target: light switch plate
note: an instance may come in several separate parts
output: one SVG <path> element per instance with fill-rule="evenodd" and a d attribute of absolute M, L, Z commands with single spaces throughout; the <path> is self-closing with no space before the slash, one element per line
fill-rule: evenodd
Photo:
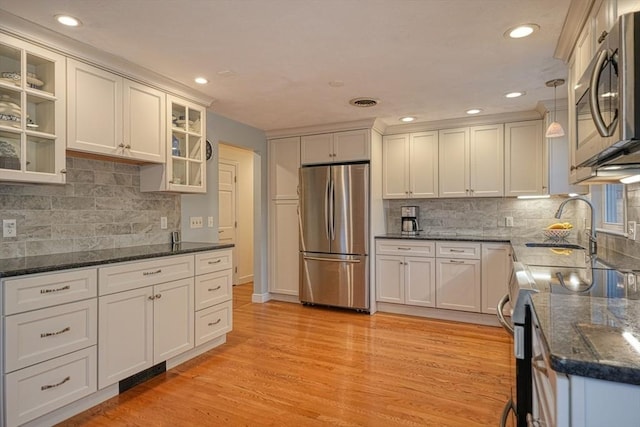
<path fill-rule="evenodd" d="M 190 217 L 190 228 L 194 229 L 195 228 L 202 228 L 203 226 L 203 219 L 200 215 L 199 217 Z"/>
<path fill-rule="evenodd" d="M 213 228 L 214 226 L 214 218 L 213 216 L 209 216 L 208 219 L 208 226 L 209 228 Z"/>
<path fill-rule="evenodd" d="M 3 237 L 16 237 L 17 233 L 16 219 L 7 219 L 2 221 L 3 223 Z"/>
<path fill-rule="evenodd" d="M 509 216 L 508 216 L 506 217 L 505 218 L 505 226 L 508 227 L 513 227 L 513 217 Z"/>
<path fill-rule="evenodd" d="M 633 240 L 635 241 L 637 236 L 636 223 L 636 221 L 628 221 L 627 228 L 627 235 L 628 239 Z"/>
<path fill-rule="evenodd" d="M 167 217 L 164 217 L 164 216 L 160 218 L 160 228 L 163 229 L 167 229 Z"/>

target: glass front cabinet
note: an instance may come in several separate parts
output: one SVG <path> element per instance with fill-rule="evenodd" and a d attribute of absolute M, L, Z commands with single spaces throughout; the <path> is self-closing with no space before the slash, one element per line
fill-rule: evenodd
<path fill-rule="evenodd" d="M 205 133 L 206 125 L 206 113 L 204 107 L 176 97 L 168 95 L 167 100 L 167 148 L 166 163 L 162 165 L 141 165 L 141 191 L 169 191 L 185 193 L 206 193 L 206 153 L 205 149 L 206 137 Z"/>
<path fill-rule="evenodd" d="M 55 53 L 4 34 L 0 34 L 0 180 L 13 181 L 53 183 L 65 183 L 65 172 L 65 57 Z"/>

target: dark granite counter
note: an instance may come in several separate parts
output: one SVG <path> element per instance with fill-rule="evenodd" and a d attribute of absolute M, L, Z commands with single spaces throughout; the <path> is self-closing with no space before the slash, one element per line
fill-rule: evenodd
<path fill-rule="evenodd" d="M 487 242 L 510 243 L 510 238 L 502 236 L 486 236 L 470 235 L 448 234 L 429 234 L 409 235 L 405 235 L 398 233 L 390 233 L 376 236 L 377 239 L 395 239 L 418 240 L 443 241 L 462 241 L 483 242 Z"/>
<path fill-rule="evenodd" d="M 558 372 L 567 374 L 601 379 L 611 381 L 640 385 L 640 301 L 626 298 L 602 298 L 550 293 L 537 293 L 530 295 L 534 314 L 543 333 L 543 342 L 550 359 L 551 367 Z"/>
<path fill-rule="evenodd" d="M 90 251 L 76 252 L 6 259 L 0 259 L 0 278 L 14 276 L 93 266 L 158 257 L 192 253 L 233 247 L 233 244 L 183 242 L 177 245 L 164 244 L 140 246 Z"/>

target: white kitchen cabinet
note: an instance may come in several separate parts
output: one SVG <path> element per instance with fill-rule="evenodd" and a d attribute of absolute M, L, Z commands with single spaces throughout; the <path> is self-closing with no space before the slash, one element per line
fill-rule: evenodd
<path fill-rule="evenodd" d="M 167 95 L 166 163 L 145 165 L 140 167 L 140 191 L 165 191 L 187 193 L 206 193 L 206 109 L 202 106 L 174 96 Z"/>
<path fill-rule="evenodd" d="M 450 309 L 474 312 L 481 312 L 481 275 L 480 244 L 469 242 L 436 242 L 436 307 Z"/>
<path fill-rule="evenodd" d="M 290 200 L 276 200 L 270 202 L 270 241 L 269 262 L 270 268 L 269 291 L 274 293 L 295 296 L 299 295 L 299 222 L 298 199 Z"/>
<path fill-rule="evenodd" d="M 469 128 L 448 129 L 439 131 L 439 197 L 501 197 L 504 193 L 504 167 L 503 163 L 504 149 L 503 124 L 477 126 Z"/>
<path fill-rule="evenodd" d="M 393 240 L 379 239 L 376 243 L 376 283 L 377 301 L 417 306 L 435 307 L 435 264 L 433 256 L 434 242 L 408 242 L 400 240 Z"/>
<path fill-rule="evenodd" d="M 616 6 L 617 0 L 603 0 L 593 14 L 593 37 L 595 42 L 594 46 L 594 50 L 598 50 L 600 47 L 606 36 L 615 23 L 617 17 L 616 12 Z"/>
<path fill-rule="evenodd" d="M 271 200 L 286 199 L 298 199 L 298 186 L 300 162 L 300 137 L 287 138 L 277 139 L 269 141 L 269 184 Z"/>
<path fill-rule="evenodd" d="M 541 120 L 539 120 L 505 124 L 505 178 L 506 186 L 505 196 L 539 195 L 548 193 L 548 188 L 543 188 L 545 181 L 544 176 L 546 169 L 544 163 L 544 145 L 543 126 Z"/>
<path fill-rule="evenodd" d="M 438 197 L 438 132 L 421 132 L 417 133 L 383 136 L 383 198 L 390 199 L 423 198 Z"/>
<path fill-rule="evenodd" d="M 194 286 L 193 277 L 99 297 L 99 338 L 98 342 L 99 354 L 98 384 L 100 389 L 112 384 L 194 347 Z"/>
<path fill-rule="evenodd" d="M 16 38 L 0 33 L 0 70 L 3 74 L 0 80 L 0 180 L 65 184 L 65 141 L 66 137 L 65 116 L 66 95 L 65 58 L 58 54 Z"/>
<path fill-rule="evenodd" d="M 370 130 L 366 129 L 324 134 L 301 136 L 301 164 L 309 164 L 336 163 L 354 161 L 364 161 L 370 159 Z"/>
<path fill-rule="evenodd" d="M 199 346 L 224 335 L 232 330 L 232 317 L 233 313 L 232 306 L 232 268 L 233 264 L 232 255 L 232 250 L 228 249 L 218 251 L 196 254 L 195 289 L 195 345 Z"/>
<path fill-rule="evenodd" d="M 68 58 L 67 63 L 68 99 L 68 134 L 67 149 L 148 162 L 164 163 L 166 146 L 166 115 L 165 94 L 153 88 L 131 81 L 105 70 Z"/>
<path fill-rule="evenodd" d="M 481 287 L 482 289 L 482 313 L 492 314 L 496 314 L 497 305 L 499 301 L 508 291 L 508 285 L 511 275 L 513 263 L 511 255 L 511 245 L 498 243 L 482 243 Z M 504 315 L 510 315 L 506 308 Z"/>

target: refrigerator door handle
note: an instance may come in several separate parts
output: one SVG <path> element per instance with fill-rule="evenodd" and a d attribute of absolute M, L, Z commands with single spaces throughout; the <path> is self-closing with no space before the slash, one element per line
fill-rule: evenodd
<path fill-rule="evenodd" d="M 321 261 L 333 262 L 348 263 L 352 263 L 354 264 L 362 262 L 358 259 L 347 260 L 343 259 L 333 258 L 324 258 L 318 257 L 304 256 L 305 261 L 306 260 Z"/>
<path fill-rule="evenodd" d="M 330 238 L 329 223 L 329 198 L 330 184 L 331 180 L 329 175 L 327 178 L 325 187 L 324 214 L 324 223 L 325 235 L 327 240 L 331 240 Z"/>
<path fill-rule="evenodd" d="M 329 220 L 330 240 L 335 240 L 335 208 L 334 204 L 335 200 L 335 191 L 334 180 L 332 179 L 330 180 L 329 199 Z"/>

